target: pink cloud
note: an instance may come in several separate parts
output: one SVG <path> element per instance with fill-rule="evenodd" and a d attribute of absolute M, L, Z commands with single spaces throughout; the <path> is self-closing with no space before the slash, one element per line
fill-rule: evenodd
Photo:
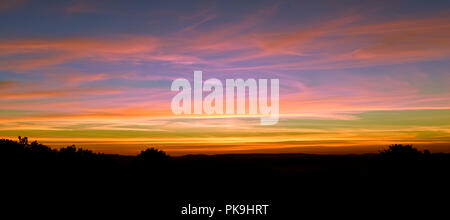
<path fill-rule="evenodd" d="M 86 2 L 80 1 L 66 8 L 67 13 L 92 13 L 97 11 L 99 9 L 93 5 Z"/>
<path fill-rule="evenodd" d="M 0 2 L 0 11 L 4 11 L 12 9 L 17 8 L 27 3 L 29 1 L 27 0 L 3 0 L 1 1 Z"/>
<path fill-rule="evenodd" d="M 250 15 L 237 23 L 231 23 L 187 33 L 183 31 L 166 36 L 123 36 L 105 39 L 97 38 L 28 39 L 5 41 L 0 42 L 0 56 L 6 57 L 17 54 L 41 54 L 38 58 L 24 58 L 0 62 L 2 69 L 24 70 L 57 65 L 79 59 L 88 59 L 109 62 L 123 62 L 138 63 L 142 61 L 153 61 L 166 62 L 176 65 L 185 65 L 202 64 L 213 68 L 225 70 L 291 70 L 347 68 L 400 63 L 449 57 L 450 51 L 450 31 L 449 20 L 439 14 L 435 17 L 410 19 L 373 23 L 361 23 L 362 15 L 349 15 L 309 25 L 301 28 L 289 27 L 279 27 L 277 31 L 269 31 L 260 28 L 266 19 L 276 11 L 277 7 L 273 6 Z M 262 60 L 270 60 L 262 64 L 246 64 L 236 65 L 235 62 Z M 206 16 L 205 21 L 215 16 Z M 216 59 L 205 59 L 213 55 Z"/>

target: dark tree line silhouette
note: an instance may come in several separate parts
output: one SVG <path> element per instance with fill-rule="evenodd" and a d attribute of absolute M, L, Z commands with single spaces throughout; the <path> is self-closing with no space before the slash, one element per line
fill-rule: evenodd
<path fill-rule="evenodd" d="M 170 181 L 174 179 L 191 179 L 193 183 L 214 180 L 220 183 L 235 180 L 244 183 L 263 181 L 270 182 L 278 179 L 290 182 L 302 181 L 306 182 L 321 179 L 332 180 L 341 178 L 358 180 L 365 179 L 372 179 L 376 181 L 402 177 L 414 178 L 425 177 L 440 178 L 444 172 L 448 172 L 450 165 L 450 154 L 432 153 L 428 150 L 420 151 L 411 145 L 393 144 L 378 154 L 356 155 L 319 155 L 297 154 L 253 154 L 231 155 L 190 155 L 179 157 L 170 157 L 163 151 L 152 147 L 142 151 L 137 156 L 127 156 L 98 153 L 72 145 L 58 149 L 53 149 L 36 141 L 30 143 L 27 137 L 19 137 L 17 141 L 5 139 L 0 139 L 0 149 L 3 167 L 7 168 L 7 172 L 35 175 L 46 175 L 50 178 L 59 177 L 78 179 L 96 178 L 103 179 L 125 178 L 135 181 L 148 181 L 156 179 Z"/>
<path fill-rule="evenodd" d="M 3 160 L 38 159 L 56 160 L 77 161 L 81 162 L 85 161 L 89 161 L 107 159 L 111 158 L 111 155 L 106 155 L 103 153 L 95 153 L 90 150 L 78 148 L 74 145 L 69 146 L 57 149 L 52 149 L 51 147 L 38 143 L 37 141 L 29 142 L 27 137 L 23 137 L 19 136 L 17 141 L 6 139 L 0 139 L 0 151 L 3 157 Z M 139 153 L 134 159 L 136 162 L 144 164 L 151 164 L 156 165 L 160 163 L 164 163 L 169 157 L 164 151 L 153 148 L 149 148 Z"/>
<path fill-rule="evenodd" d="M 177 157 L 168 156 L 164 151 L 154 148 L 149 148 L 134 156 L 128 156 L 97 153 L 73 145 L 58 149 L 53 149 L 36 141 L 29 142 L 27 137 L 19 137 L 17 141 L 0 138 L 0 152 L 2 177 L 8 185 L 4 189 L 13 193 L 11 200 L 20 199 L 20 204 L 27 204 L 27 209 L 37 207 L 41 210 L 48 210 L 48 204 L 41 201 L 29 202 L 31 198 L 52 198 L 52 204 L 60 205 L 58 209 L 73 214 L 73 208 L 82 213 L 85 207 L 108 207 L 100 213 L 110 212 L 114 214 L 118 210 L 128 210 L 127 215 L 136 211 L 152 209 L 151 213 L 158 212 L 168 215 L 179 213 L 176 209 L 187 201 L 218 201 L 218 205 L 230 200 L 244 202 L 251 198 L 258 198 L 276 205 L 272 211 L 289 213 L 297 210 L 301 207 L 302 213 L 308 211 L 316 213 L 323 212 L 316 207 L 338 207 L 343 204 L 342 210 L 369 209 L 370 214 L 380 212 L 379 204 L 396 207 L 404 203 L 410 208 L 419 203 L 418 197 L 440 194 L 449 186 L 448 176 L 450 169 L 450 154 L 421 151 L 410 145 L 395 144 L 376 154 L 352 155 L 269 154 L 205 155 L 189 155 Z M 342 202 L 342 198 L 351 199 L 352 203 Z"/>
<path fill-rule="evenodd" d="M 53 149 L 48 146 L 38 143 L 37 141 L 29 142 L 27 137 L 23 137 L 19 136 L 17 141 L 6 139 L 0 139 L 0 151 L 4 160 L 21 160 L 25 159 L 30 161 L 35 160 L 43 160 L 47 163 L 51 161 L 70 162 L 75 162 L 104 161 L 119 160 L 123 159 L 128 162 L 141 166 L 154 166 L 165 165 L 169 162 L 170 158 L 165 152 L 156 148 L 152 147 L 142 151 L 130 160 L 130 158 L 122 157 L 119 155 L 106 155 L 102 153 L 95 153 L 90 150 L 79 148 L 73 145 L 57 149 Z M 431 154 L 429 150 L 420 151 L 411 145 L 394 144 L 379 153 L 378 158 L 382 160 L 387 160 L 399 162 L 404 162 L 408 160 L 413 161 L 421 160 L 432 157 L 432 155 L 438 157 L 446 154 L 439 153 L 437 154 Z M 201 156 L 186 156 L 186 158 L 201 158 Z"/>
<path fill-rule="evenodd" d="M 106 155 L 102 153 L 95 153 L 90 150 L 79 148 L 73 145 L 57 149 L 53 149 L 36 141 L 29 143 L 28 138 L 19 136 L 17 141 L 6 139 L 0 139 L 0 145 L 1 147 L 0 152 L 4 155 L 13 156 L 31 154 L 38 156 L 46 155 L 47 156 L 61 157 L 67 159 L 91 159 L 103 157 Z M 432 155 L 429 150 L 425 150 L 422 152 L 410 145 L 395 144 L 388 146 L 388 148 L 380 152 L 380 156 L 385 158 L 400 159 L 417 159 Z M 168 161 L 169 157 L 164 151 L 152 147 L 140 152 L 135 158 L 136 161 L 142 164 L 153 164 L 164 163 Z"/>

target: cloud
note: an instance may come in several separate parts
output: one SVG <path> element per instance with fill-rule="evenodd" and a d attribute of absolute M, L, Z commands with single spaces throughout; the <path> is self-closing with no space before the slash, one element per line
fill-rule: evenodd
<path fill-rule="evenodd" d="M 126 60 L 136 61 L 148 58 L 148 53 L 153 51 L 158 47 L 158 43 L 156 39 L 152 37 L 142 36 L 131 37 L 123 37 L 111 40 L 96 38 L 74 38 L 52 39 L 31 39 L 3 41 L 0 42 L 0 56 L 8 56 L 21 54 L 28 55 L 36 55 L 34 56 L 26 56 L 25 58 L 9 59 L 0 62 L 1 69 L 26 70 L 66 63 L 74 60 L 89 59 L 108 61 L 112 62 Z"/>
<path fill-rule="evenodd" d="M 319 117 L 349 118 L 341 112 L 356 111 L 366 111 L 375 109 L 440 108 L 448 107 L 448 100 L 422 94 L 406 77 L 398 78 L 392 77 L 395 73 L 386 74 L 378 73 L 373 75 L 343 74 L 338 69 L 354 68 L 422 61 L 448 58 L 450 50 L 450 26 L 447 18 L 441 14 L 430 15 L 426 17 L 411 16 L 406 18 L 379 21 L 371 19 L 367 15 L 351 13 L 298 26 L 289 23 L 276 27 L 266 26 L 271 17 L 278 13 L 279 5 L 274 5 L 244 16 L 238 21 L 219 23 L 215 26 L 201 25 L 217 16 L 214 11 L 201 12 L 189 17 L 179 18 L 188 21 L 194 21 L 194 26 L 177 32 L 161 35 L 126 35 L 102 37 L 82 37 L 26 38 L 0 41 L 0 69 L 27 72 L 42 70 L 44 77 L 63 83 L 62 87 L 51 90 L 39 88 L 33 91 L 3 93 L 3 97 L 9 99 L 33 99 L 71 96 L 63 89 L 70 88 L 76 94 L 83 90 L 83 84 L 94 83 L 101 85 L 112 79 L 123 80 L 118 82 L 125 83 L 129 80 L 155 80 L 162 79 L 171 80 L 176 75 L 191 76 L 191 72 L 179 73 L 187 69 L 191 70 L 200 67 L 210 73 L 256 72 L 273 72 L 272 77 L 278 76 L 286 83 L 281 100 L 285 114 L 301 114 Z M 152 98 L 152 104 L 164 106 L 170 101 L 170 93 L 158 90 L 138 90 L 131 88 L 114 88 L 123 91 L 115 95 L 116 105 L 126 105 L 144 103 L 143 98 L 132 98 L 140 94 Z M 113 64 L 131 71 L 110 70 L 100 71 L 88 71 L 73 69 L 68 70 L 63 65 L 74 61 L 102 63 L 101 67 Z M 335 80 L 318 79 L 322 84 L 311 85 L 295 83 L 309 78 L 304 76 L 296 77 L 300 70 L 326 70 L 332 72 L 327 77 Z M 75 105 L 90 105 L 100 104 L 107 105 L 112 100 L 94 101 L 88 99 Z M 134 68 L 149 62 L 160 68 L 148 69 L 152 74 Z M 417 74 L 409 78 L 421 78 Z M 72 100 L 67 102 L 76 103 Z"/>
<path fill-rule="evenodd" d="M 349 15 L 335 19 L 321 22 L 297 29 L 290 27 L 287 31 L 275 32 L 268 31 L 235 37 L 236 45 L 243 45 L 244 52 L 222 60 L 218 59 L 217 63 L 225 63 L 225 69 L 230 71 L 247 70 L 302 70 L 356 68 L 362 67 L 393 64 L 447 58 L 450 54 L 450 30 L 449 19 L 440 13 L 431 17 L 423 18 L 405 18 L 401 20 L 378 22 L 379 21 L 361 22 L 363 15 Z M 223 48 L 239 49 L 231 46 L 224 46 Z M 263 64 L 252 65 L 256 60 Z M 240 64 L 234 63 L 239 61 Z"/>
<path fill-rule="evenodd" d="M 27 0 L 3 0 L 1 1 L 0 2 L 0 11 L 5 11 L 13 9 L 20 7 L 24 5 L 29 1 Z"/>
<path fill-rule="evenodd" d="M 98 11 L 98 8 L 92 4 L 82 1 L 79 1 L 75 3 L 66 8 L 66 12 L 70 14 L 77 13 L 93 13 Z"/>
<path fill-rule="evenodd" d="M 90 95 L 112 94 L 116 94 L 122 91 L 118 89 L 108 89 L 96 87 L 97 88 L 67 88 L 56 90 L 57 89 L 49 90 L 37 90 L 23 91 L 24 89 L 19 90 L 21 91 L 8 91 L 0 93 L 0 99 L 12 100 L 11 99 L 17 100 L 38 99 L 54 97 L 76 96 L 83 95 L 87 95 L 92 94 Z"/>
<path fill-rule="evenodd" d="M 237 21 L 199 28 L 197 26 L 215 17 L 214 13 L 184 19 L 201 19 L 199 24 L 186 27 L 195 31 L 182 30 L 162 36 L 150 35 L 127 35 L 103 37 L 73 37 L 18 39 L 0 41 L 0 55 L 3 59 L 0 63 L 0 68 L 6 70 L 28 70 L 58 65 L 79 60 L 98 61 L 134 65 L 148 62 L 171 63 L 173 68 L 202 65 L 206 68 L 226 71 L 265 70 L 293 70 L 353 68 L 429 60 L 446 58 L 450 55 L 450 30 L 449 19 L 441 14 L 420 18 L 409 17 L 390 21 L 374 21 L 360 14 L 349 14 L 297 27 L 290 24 L 272 29 L 265 28 L 265 24 L 278 10 L 278 5 L 264 8 Z"/>
<path fill-rule="evenodd" d="M 13 81 L 0 81 L 0 90 L 2 89 L 9 88 L 17 84 L 17 82 Z"/>

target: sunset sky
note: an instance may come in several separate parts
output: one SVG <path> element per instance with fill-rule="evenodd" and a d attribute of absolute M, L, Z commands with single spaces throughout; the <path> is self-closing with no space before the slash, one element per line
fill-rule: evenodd
<path fill-rule="evenodd" d="M 450 1 L 245 1 L 64 1 L 0 0 L 0 137 L 14 139 L 20 135 L 53 146 L 59 147 L 73 144 L 96 151 L 108 153 L 135 154 L 147 147 L 158 147 L 172 155 L 263 152 L 274 153 L 292 152 L 303 153 L 355 153 L 376 152 L 392 143 L 406 143 L 435 151 L 450 152 Z M 204 79 L 213 78 L 224 79 L 275 78 L 280 79 L 280 119 L 277 125 L 261 126 L 258 118 L 250 116 L 215 116 L 173 115 L 169 104 L 176 93 L 169 90 L 173 79 L 186 78 L 192 82 L 194 70 L 202 70 Z"/>

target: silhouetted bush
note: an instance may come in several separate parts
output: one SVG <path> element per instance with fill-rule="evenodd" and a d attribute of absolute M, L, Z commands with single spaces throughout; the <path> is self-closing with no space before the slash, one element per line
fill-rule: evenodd
<path fill-rule="evenodd" d="M 411 145 L 393 144 L 395 145 L 390 145 L 388 149 L 386 149 L 380 153 L 382 156 L 397 159 L 410 159 L 419 158 L 423 156 L 423 153 L 418 150 Z M 429 151 L 426 152 L 429 154 Z"/>
<path fill-rule="evenodd" d="M 84 149 L 80 148 L 76 148 L 75 144 L 64 148 L 59 149 L 59 151 L 58 155 L 62 157 L 69 158 L 76 158 L 91 159 L 95 157 L 96 155 L 96 154 L 89 150 Z"/>
<path fill-rule="evenodd" d="M 152 147 L 140 152 L 140 153 L 141 154 L 137 155 L 136 160 L 141 164 L 148 164 L 152 165 L 157 164 L 161 164 L 166 163 L 169 157 L 165 152 Z"/>

